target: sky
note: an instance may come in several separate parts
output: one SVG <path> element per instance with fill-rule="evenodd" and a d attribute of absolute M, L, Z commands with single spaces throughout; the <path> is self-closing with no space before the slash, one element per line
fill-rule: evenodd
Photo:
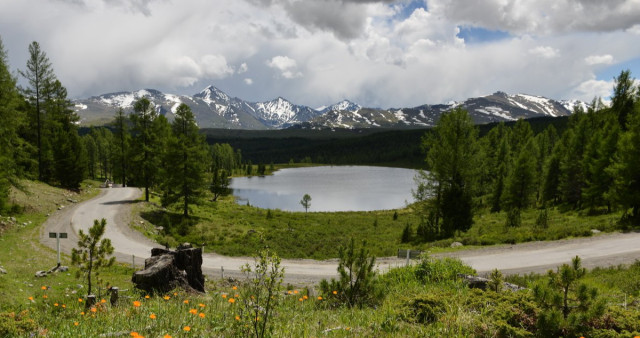
<path fill-rule="evenodd" d="M 38 41 L 52 63 L 55 73 L 74 99 L 115 92 L 152 88 L 168 93 L 192 95 L 212 84 L 230 95 L 254 102 L 283 97 L 294 103 L 318 107 L 347 99 L 367 107 L 396 108 L 441 103 L 486 95 L 499 91 L 537 95 L 555 99 L 576 99 L 590 101 L 597 96 L 606 99 L 610 96 L 614 77 L 627 68 L 634 77 L 640 77 L 640 0 L 320 0 L 1 0 L 0 5 L 0 32 L 12 70 L 25 69 L 29 43 Z"/>

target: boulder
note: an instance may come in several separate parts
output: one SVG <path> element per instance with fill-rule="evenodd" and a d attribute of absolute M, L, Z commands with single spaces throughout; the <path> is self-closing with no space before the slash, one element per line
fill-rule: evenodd
<path fill-rule="evenodd" d="M 450 247 L 453 248 L 461 247 L 464 245 L 460 242 L 454 242 L 452 243 L 451 243 Z"/>
<path fill-rule="evenodd" d="M 199 248 L 192 248 L 190 244 L 186 243 L 179 246 L 176 251 L 157 248 L 151 249 L 151 257 L 145 260 L 145 269 L 134 273 L 132 280 L 137 288 L 150 292 L 166 292 L 178 287 L 191 291 L 195 291 L 204 292 L 204 276 L 202 272 L 202 250 Z"/>
<path fill-rule="evenodd" d="M 7 274 L 7 271 L 2 267 L 0 267 L 0 274 Z"/>
<path fill-rule="evenodd" d="M 462 274 L 459 274 L 458 277 L 465 281 L 469 288 L 477 288 L 482 290 L 486 290 L 488 285 L 489 279 L 481 277 Z M 527 289 L 526 288 L 507 282 L 503 282 L 501 287 L 505 290 L 516 291 Z"/>

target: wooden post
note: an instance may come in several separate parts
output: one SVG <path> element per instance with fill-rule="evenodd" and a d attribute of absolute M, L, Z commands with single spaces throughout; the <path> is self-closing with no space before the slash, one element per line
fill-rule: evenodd
<path fill-rule="evenodd" d="M 96 296 L 94 295 L 87 295 L 85 304 L 85 308 L 89 308 L 93 306 L 96 302 Z"/>
<path fill-rule="evenodd" d="M 412 250 L 408 249 L 407 248 L 406 255 L 406 266 L 409 266 L 410 260 L 410 251 Z"/>
<path fill-rule="evenodd" d="M 118 301 L 119 293 L 119 288 L 117 287 L 111 287 L 110 290 L 111 294 L 110 301 L 111 306 L 116 306 Z"/>

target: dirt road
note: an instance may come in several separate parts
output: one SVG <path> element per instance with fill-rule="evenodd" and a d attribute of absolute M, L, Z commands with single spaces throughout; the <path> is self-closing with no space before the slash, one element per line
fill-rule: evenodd
<path fill-rule="evenodd" d="M 632 262 L 640 258 L 640 233 L 629 233 L 625 234 L 609 234 L 585 238 L 548 242 L 538 242 L 459 251 L 445 255 L 458 257 L 481 273 L 490 271 L 496 268 L 508 273 L 543 272 L 558 265 L 569 262 L 572 257 L 579 255 L 586 267 L 607 266 Z M 113 188 L 103 190 L 98 197 L 59 211 L 47 220 L 41 230 L 41 242 L 55 249 L 57 240 L 48 238 L 48 232 L 67 232 L 70 238 L 61 240 L 61 251 L 68 254 L 77 242 L 77 233 L 81 228 L 86 233 L 94 220 L 103 218 L 107 220 L 106 238 L 110 238 L 115 249 L 115 255 L 118 261 L 128 263 L 135 261 L 137 266 L 142 266 L 145 258 L 149 258 L 151 248 L 161 246 L 129 228 L 130 208 L 142 193 L 136 188 Z M 286 273 L 285 282 L 296 284 L 308 284 L 317 282 L 321 279 L 335 277 L 336 273 L 337 261 L 295 260 L 288 259 L 282 261 Z M 203 270 L 206 274 L 215 278 L 220 278 L 224 267 L 224 277 L 240 277 L 240 267 L 254 259 L 246 257 L 228 257 L 205 252 L 203 259 Z M 390 257 L 377 259 L 378 270 L 383 271 L 405 263 L 404 259 Z"/>

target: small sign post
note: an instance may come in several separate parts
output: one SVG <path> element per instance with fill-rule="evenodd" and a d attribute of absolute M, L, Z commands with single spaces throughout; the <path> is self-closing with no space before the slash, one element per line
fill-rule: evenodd
<path fill-rule="evenodd" d="M 49 238 L 56 238 L 57 246 L 57 264 L 58 268 L 61 264 L 60 251 L 60 239 L 66 239 L 67 237 L 67 233 L 65 232 L 55 233 L 57 232 L 49 232 Z"/>

